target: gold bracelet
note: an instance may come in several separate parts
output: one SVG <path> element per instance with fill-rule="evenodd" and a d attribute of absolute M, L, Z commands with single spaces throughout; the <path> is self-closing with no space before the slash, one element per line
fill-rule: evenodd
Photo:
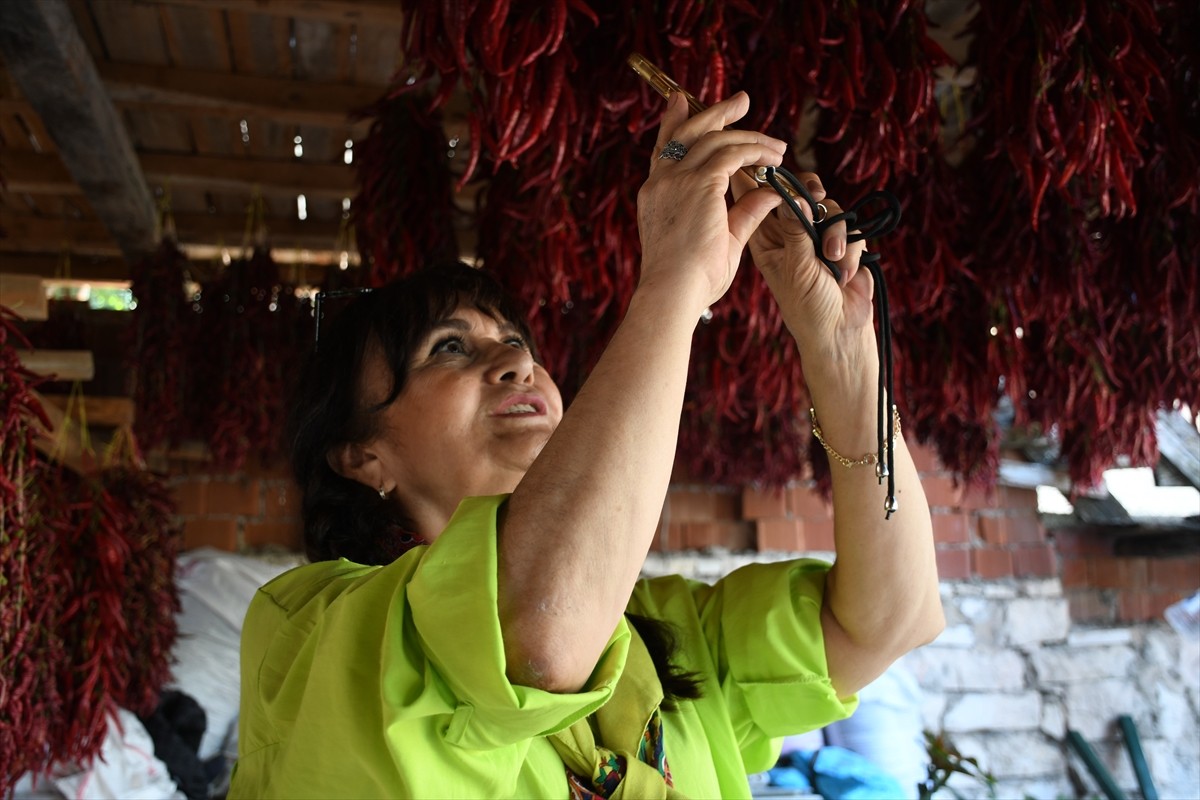
<path fill-rule="evenodd" d="M 836 451 L 826 442 L 816 417 L 815 408 L 810 407 L 810 415 L 812 426 L 812 432 L 827 453 L 840 464 L 847 468 L 876 465 L 880 463 L 882 454 L 869 453 L 856 460 L 849 459 Z M 897 407 L 892 405 L 892 434 L 889 442 L 894 444 L 896 437 L 900 432 L 900 420 Z"/>

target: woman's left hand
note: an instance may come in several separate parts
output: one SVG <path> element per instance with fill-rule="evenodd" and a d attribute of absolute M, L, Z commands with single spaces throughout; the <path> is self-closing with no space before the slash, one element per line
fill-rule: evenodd
<path fill-rule="evenodd" d="M 787 205 L 781 205 L 761 223 L 749 242 L 751 253 L 781 309 L 784 320 L 800 347 L 807 372 L 831 360 L 842 363 L 848 357 L 862 357 L 861 345 L 870 344 L 869 352 L 874 353 L 872 319 L 873 278 L 867 270 L 858 268 L 865 242 L 847 243 L 847 226 L 841 221 L 823 233 L 823 252 L 842 272 L 841 283 L 817 257 L 812 239 Z M 842 208 L 827 196 L 819 177 L 811 172 L 798 175 L 814 200 L 826 206 L 828 215 L 840 214 Z M 734 181 L 735 197 L 752 189 L 753 182 L 747 178 Z M 797 201 L 810 222 L 813 212 L 803 200 Z"/>

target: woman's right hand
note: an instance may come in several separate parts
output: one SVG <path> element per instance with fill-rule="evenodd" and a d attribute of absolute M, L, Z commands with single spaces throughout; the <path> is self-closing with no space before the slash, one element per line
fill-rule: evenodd
<path fill-rule="evenodd" d="M 693 335 L 701 312 L 728 289 L 749 236 L 780 199 L 772 190 L 745 195 L 731 209 L 725 200 L 731 177 L 741 166 L 780 163 L 785 144 L 757 133 L 721 130 L 745 114 L 749 101 L 739 94 L 690 119 L 683 96 L 673 98 L 663 119 L 649 177 L 639 194 L 639 227 L 643 245 L 642 274 L 626 313 L 558 427 L 509 499 L 499 542 L 498 605 L 510 681 L 555 692 L 575 692 L 585 685 L 606 645 L 607 635 L 620 624 L 659 522 L 673 466 Z M 691 149 L 679 162 L 657 157 L 671 138 Z"/>
<path fill-rule="evenodd" d="M 639 233 L 642 245 L 642 270 L 639 287 L 666 286 L 676 296 L 696 299 L 698 313 L 721 297 L 730 286 L 747 242 L 769 212 L 782 201 L 770 187 L 748 191 L 731 206 L 726 201 L 731 179 L 743 166 L 780 165 L 787 144 L 759 132 L 724 129 L 744 116 L 750 107 L 747 94 L 740 92 L 689 119 L 687 102 L 681 93 L 672 94 L 661 123 L 648 178 L 638 194 Z M 671 139 L 682 143 L 688 151 L 681 161 L 659 158 L 663 149 Z"/>

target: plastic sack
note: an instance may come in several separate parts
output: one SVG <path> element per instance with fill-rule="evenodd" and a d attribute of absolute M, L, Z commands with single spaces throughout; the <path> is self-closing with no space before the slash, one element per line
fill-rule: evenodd
<path fill-rule="evenodd" d="M 110 717 L 107 733 L 99 756 L 84 770 L 70 774 L 52 777 L 51 781 L 64 797 L 81 800 L 187 800 L 172 779 L 165 764 L 154 755 L 154 743 L 135 714 L 119 708 L 117 719 Z"/>

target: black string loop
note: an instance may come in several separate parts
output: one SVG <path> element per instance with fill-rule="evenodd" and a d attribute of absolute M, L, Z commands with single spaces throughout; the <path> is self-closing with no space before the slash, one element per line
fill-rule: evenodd
<path fill-rule="evenodd" d="M 897 197 L 888 191 L 872 191 L 840 213 L 826 216 L 821 222 L 813 223 L 803 213 L 794 196 L 798 195 L 815 211 L 817 204 L 799 179 L 783 167 L 766 167 L 764 178 L 781 196 L 808 233 L 817 257 L 830 271 L 840 285 L 843 273 L 823 252 L 823 233 L 836 223 L 845 222 L 848 231 L 847 242 L 851 243 L 876 237 L 892 232 L 900 221 L 901 209 Z M 899 508 L 895 493 L 894 440 L 897 435 L 893 388 L 894 372 L 890 310 L 886 285 L 879 263 L 881 256 L 879 252 L 864 252 L 860 258 L 860 265 L 866 268 L 874 279 L 875 299 L 879 321 L 878 341 L 880 364 L 877 391 L 877 417 L 878 459 L 876 473 L 881 485 L 886 478 L 887 490 L 884 506 L 886 519 Z M 869 215 L 863 209 L 878 203 L 883 203 L 883 209 Z"/>

